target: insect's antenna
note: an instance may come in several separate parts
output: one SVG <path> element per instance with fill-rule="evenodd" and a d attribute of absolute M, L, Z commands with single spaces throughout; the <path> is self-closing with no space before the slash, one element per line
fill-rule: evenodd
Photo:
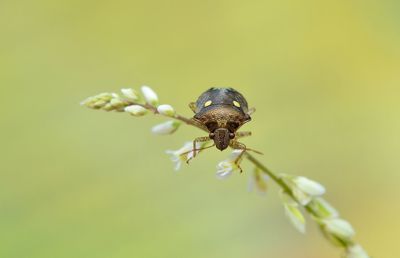
<path fill-rule="evenodd" d="M 253 149 L 246 148 L 245 151 L 251 151 L 260 155 L 265 155 L 261 152 Z"/>

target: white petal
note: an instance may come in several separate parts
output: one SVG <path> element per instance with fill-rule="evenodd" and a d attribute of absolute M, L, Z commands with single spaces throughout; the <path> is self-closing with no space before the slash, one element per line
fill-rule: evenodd
<path fill-rule="evenodd" d="M 175 165 L 174 169 L 177 171 L 180 170 L 182 162 L 181 158 L 180 160 L 179 152 L 178 151 L 174 151 L 168 150 L 165 152 L 171 156 L 171 160 Z"/>
<path fill-rule="evenodd" d="M 349 247 L 348 252 L 346 258 L 370 258 L 370 257 L 364 249 L 359 245 L 356 245 Z"/>
<path fill-rule="evenodd" d="M 174 133 L 178 128 L 180 125 L 180 123 L 176 121 L 167 121 L 167 122 L 157 125 L 152 128 L 152 131 L 154 134 L 165 135 Z"/>
<path fill-rule="evenodd" d="M 300 177 L 295 177 L 293 180 L 294 183 L 299 189 L 308 194 L 311 196 L 320 196 L 324 194 L 325 192 L 325 188 L 320 184 L 305 177 Z"/>
<path fill-rule="evenodd" d="M 163 105 L 159 105 L 157 109 L 160 114 L 172 117 L 175 115 L 175 111 L 173 107 L 171 105 L 167 105 L 165 104 Z"/>
<path fill-rule="evenodd" d="M 346 240 L 350 240 L 355 234 L 355 232 L 353 228 L 349 222 L 345 220 L 337 218 L 333 218 L 335 219 L 326 219 L 322 221 L 325 225 L 327 231 L 332 234 L 341 239 Z"/>
<path fill-rule="evenodd" d="M 229 177 L 232 173 L 232 171 L 228 170 L 224 171 L 218 171 L 216 174 L 217 178 L 220 179 L 225 179 Z"/>
<path fill-rule="evenodd" d="M 218 162 L 216 175 L 218 179 L 224 179 L 231 175 L 234 169 L 234 168 L 232 163 L 228 161 L 223 161 L 219 163 Z"/>
<path fill-rule="evenodd" d="M 130 99 L 135 101 L 139 100 L 139 96 L 137 92 L 134 90 L 130 88 L 123 88 L 125 89 L 121 89 L 122 94 L 126 97 Z"/>
<path fill-rule="evenodd" d="M 143 86 L 142 85 L 141 90 L 146 101 L 148 103 L 154 106 L 157 106 L 158 104 L 158 98 L 157 94 L 149 87 L 147 86 Z"/>
<path fill-rule="evenodd" d="M 130 115 L 138 116 L 142 116 L 146 114 L 147 112 L 147 110 L 141 106 L 139 105 L 133 105 L 125 107 L 125 112 L 132 114 Z"/>

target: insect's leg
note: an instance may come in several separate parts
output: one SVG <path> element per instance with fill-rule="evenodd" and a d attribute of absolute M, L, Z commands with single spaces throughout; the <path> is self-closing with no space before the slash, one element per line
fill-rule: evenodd
<path fill-rule="evenodd" d="M 243 171 L 240 165 L 241 160 L 243 156 L 248 149 L 247 148 L 244 144 L 234 140 L 230 142 L 230 146 L 234 149 L 242 150 L 240 154 L 238 156 L 234 161 L 234 163 L 239 169 L 241 174 Z"/>
<path fill-rule="evenodd" d="M 246 145 L 235 140 L 231 140 L 233 141 L 230 141 L 230 147 L 234 149 L 247 150 Z"/>
<path fill-rule="evenodd" d="M 253 107 L 254 108 L 250 108 L 247 113 L 249 115 L 253 115 L 251 114 L 255 113 L 256 109 Z"/>
<path fill-rule="evenodd" d="M 237 139 L 239 138 L 248 137 L 246 136 L 250 136 L 253 134 L 249 131 L 244 131 L 242 132 L 237 132 L 235 135 L 235 136 Z"/>
<path fill-rule="evenodd" d="M 234 162 L 235 166 L 236 164 L 240 170 L 240 172 L 242 172 L 242 168 L 240 166 L 240 162 L 244 154 L 248 151 L 252 151 L 259 154 L 263 154 L 260 152 L 246 147 L 246 145 L 235 140 L 234 140 L 230 142 L 230 147 L 234 149 L 237 149 L 242 150 L 242 151 L 235 160 Z"/>
<path fill-rule="evenodd" d="M 187 159 L 187 163 L 194 158 L 195 158 L 195 156 L 203 150 L 206 149 L 213 147 L 216 144 L 206 147 L 197 149 L 196 146 L 196 144 L 202 142 L 206 142 L 210 140 L 211 140 L 209 136 L 204 136 L 206 137 L 200 137 L 196 138 L 193 142 L 193 149 L 184 153 L 181 154 L 181 156 L 186 155 L 190 154 L 188 153 L 193 153 L 191 157 Z"/>
<path fill-rule="evenodd" d="M 189 106 L 191 110 L 195 113 L 196 113 L 196 103 L 195 102 L 191 102 L 190 104 L 189 102 Z"/>
<path fill-rule="evenodd" d="M 196 151 L 200 151 L 202 149 L 196 149 L 196 143 L 206 142 L 211 140 L 209 136 L 204 136 L 206 137 L 200 137 L 196 138 L 193 142 L 193 159 L 196 155 Z"/>
<path fill-rule="evenodd" d="M 235 140 L 234 140 L 230 142 L 230 147 L 234 149 L 242 149 L 248 151 L 252 151 L 258 154 L 261 154 L 262 156 L 263 153 L 259 151 L 245 147 L 247 146 Z"/>

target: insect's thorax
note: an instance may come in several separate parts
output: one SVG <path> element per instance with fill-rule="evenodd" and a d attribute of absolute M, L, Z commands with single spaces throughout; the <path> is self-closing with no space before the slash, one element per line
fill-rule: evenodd
<path fill-rule="evenodd" d="M 195 115 L 195 119 L 204 124 L 208 128 L 211 133 L 218 128 L 225 128 L 229 130 L 229 131 L 233 133 L 243 124 L 248 120 L 247 116 L 242 112 L 230 106 L 224 105 L 216 105 L 205 108 Z"/>

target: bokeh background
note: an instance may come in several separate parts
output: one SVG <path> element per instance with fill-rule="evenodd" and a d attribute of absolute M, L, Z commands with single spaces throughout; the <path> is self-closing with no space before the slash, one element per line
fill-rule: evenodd
<path fill-rule="evenodd" d="M 243 142 L 266 154 L 260 158 L 274 171 L 307 176 L 323 183 L 328 189 L 327 197 L 356 228 L 358 241 L 375 257 L 399 258 L 400 208 L 400 116 L 400 6 L 398 1 L 319 1 L 315 0 L 297 1 L 183 1 L 119 0 L 111 1 L 51 0 L 23 1 L 2 0 L 0 4 L 1 161 L 0 166 L 0 257 L 9 258 L 120 258 L 124 257 L 259 258 L 266 257 L 337 258 L 341 253 L 324 240 L 311 220 L 305 237 L 294 230 L 283 215 L 277 187 L 272 184 L 266 197 L 247 192 L 247 181 L 251 166 L 244 164 L 245 173 L 221 182 L 215 179 L 215 165 L 228 154 L 210 150 L 176 174 L 164 150 L 178 148 L 185 142 L 203 134 L 193 128 L 183 127 L 174 135 L 166 137 L 152 136 L 148 128 L 164 120 L 151 116 L 137 119 L 124 114 L 97 112 L 78 106 L 81 100 L 97 93 L 147 84 L 157 91 L 163 103 L 171 104 L 184 115 L 192 115 L 187 104 L 210 86 L 231 86 L 242 92 L 257 110 L 252 121 L 244 127 L 255 134 Z"/>

